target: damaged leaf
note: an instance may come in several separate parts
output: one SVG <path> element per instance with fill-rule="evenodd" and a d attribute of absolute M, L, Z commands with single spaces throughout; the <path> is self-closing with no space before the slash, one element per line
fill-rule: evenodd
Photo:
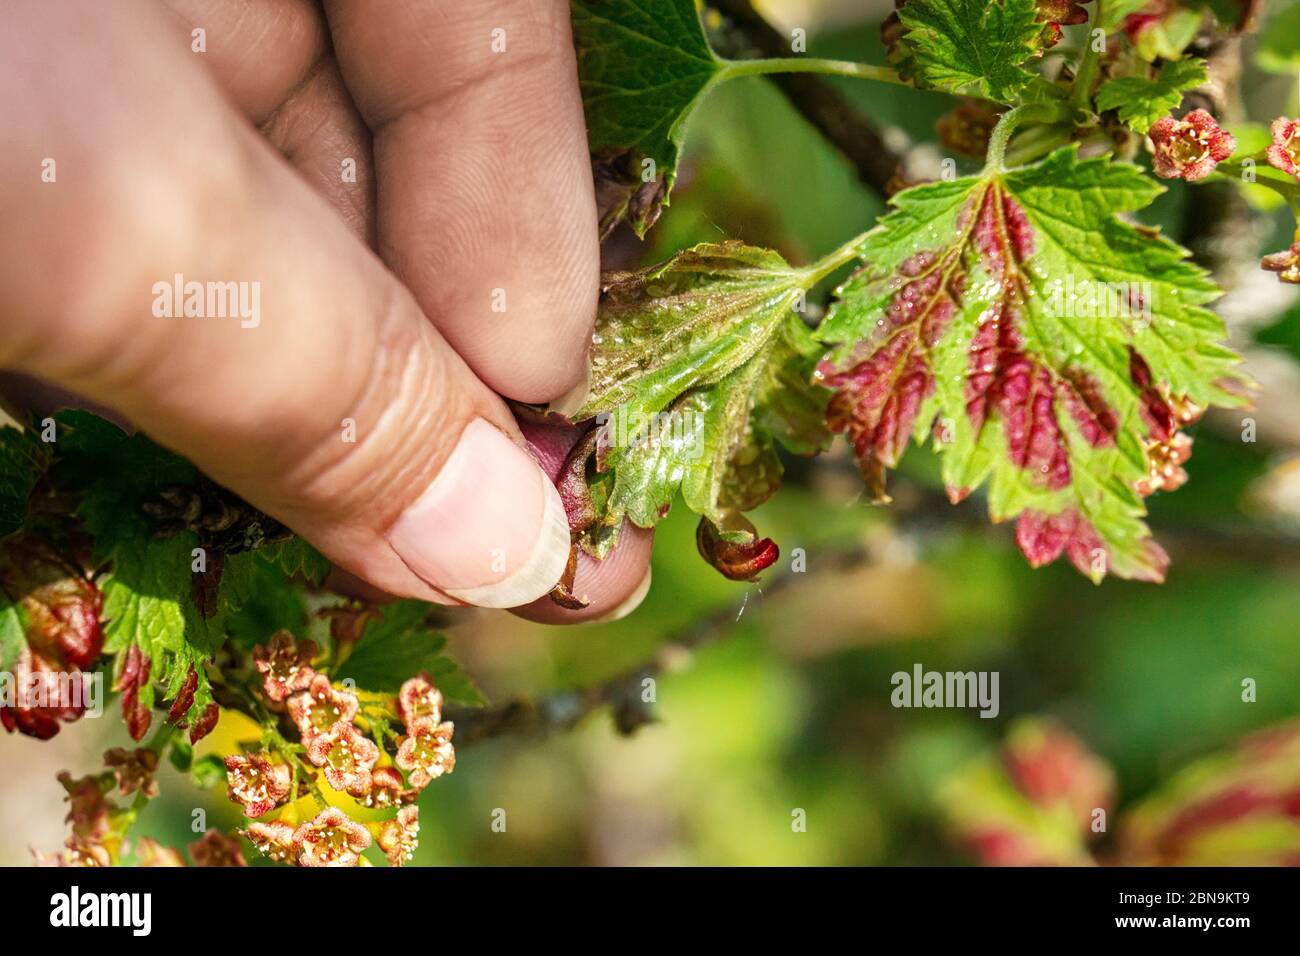
<path fill-rule="evenodd" d="M 577 421 L 594 420 L 593 430 L 575 446 L 560 478 L 561 493 L 582 546 L 599 557 L 609 551 L 624 517 L 647 528 L 664 516 L 679 491 L 688 507 L 719 527 L 732 528 L 735 515 L 761 504 L 779 485 L 781 470 L 777 442 L 796 453 L 812 454 L 824 447 L 829 436 L 824 423 L 825 393 L 808 382 L 819 347 L 798 315 L 807 291 L 829 270 L 792 268 L 776 253 L 732 242 L 695 246 L 654 268 L 607 276 L 594 334 L 589 392 L 576 409 L 556 409 Z M 730 535 L 733 544 L 746 536 L 743 532 Z"/>
<path fill-rule="evenodd" d="M 723 65 L 709 47 L 693 0 L 572 0 L 571 8 L 579 74 L 596 181 L 602 234 L 607 234 L 624 218 L 641 237 L 655 222 L 674 185 L 685 123 L 702 94 L 719 76 Z"/>
<path fill-rule="evenodd" d="M 1017 543 L 1036 567 L 1065 554 L 1083 574 L 1160 580 L 1168 560 L 1144 522 L 1143 495 L 1177 486 L 1191 441 L 1178 431 L 1210 404 L 1241 405 L 1243 389 L 1221 320 L 1205 308 L 1220 292 L 1173 242 L 1120 221 L 1116 215 L 1145 208 L 1162 190 L 1134 166 L 1102 159 L 1080 161 L 1074 148 L 1065 148 L 1031 167 L 916 187 L 894 197 L 894 210 L 860 244 L 863 268 L 843 287 L 819 335 L 835 349 L 819 366 L 818 377 L 835 392 L 829 403 L 829 424 L 850 439 L 874 496 L 884 500 L 884 476 L 911 441 L 932 436 L 943 457 L 943 478 L 954 503 L 988 480 L 989 512 L 995 522 L 1019 516 Z"/>

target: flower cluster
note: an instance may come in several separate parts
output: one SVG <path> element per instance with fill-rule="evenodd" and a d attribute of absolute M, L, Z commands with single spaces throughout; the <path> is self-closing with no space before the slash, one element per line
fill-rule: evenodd
<path fill-rule="evenodd" d="M 1300 180 L 1300 119 L 1279 118 L 1271 125 L 1272 140 L 1265 153 L 1269 164 L 1284 173 Z M 1261 259 L 1261 268 L 1276 273 L 1280 282 L 1291 284 L 1300 284 L 1300 231 L 1298 231 L 1294 242 L 1286 249 L 1266 255 Z"/>
<path fill-rule="evenodd" d="M 395 759 L 397 766 L 408 773 L 411 785 L 419 790 L 438 777 L 454 770 L 455 754 L 451 740 L 454 729 L 453 723 L 441 721 L 443 698 L 425 675 L 404 682 L 398 698 L 398 710 L 404 723 L 407 735 L 401 744 Z"/>
<path fill-rule="evenodd" d="M 418 835 L 418 809 L 412 805 L 420 790 L 454 767 L 453 724 L 442 720 L 443 697 L 425 674 L 406 680 L 395 699 L 357 693 L 335 684 L 315 667 L 319 651 L 312 641 L 300 641 L 281 631 L 252 654 L 268 710 L 285 715 L 297 731 L 301 744 L 274 743 L 258 752 L 225 759 L 229 799 L 242 805 L 248 818 L 262 817 L 305 792 L 315 797 L 319 809 L 313 818 L 300 823 L 293 807 L 277 819 L 252 821 L 242 833 L 257 850 L 273 861 L 307 867 L 360 865 L 365 850 L 376 842 L 392 865 L 401 865 L 413 857 Z M 370 825 L 353 820 L 318 789 L 321 781 L 332 790 L 345 793 L 367 808 L 397 808 L 395 817 Z M 304 778 L 306 790 L 294 791 L 297 776 Z"/>
<path fill-rule="evenodd" d="M 196 867 L 246 867 L 242 836 L 270 861 L 305 867 L 369 866 L 363 853 L 376 845 L 394 867 L 413 859 L 419 836 L 419 809 L 413 805 L 423 787 L 454 768 L 453 724 L 443 720 L 443 697 L 425 672 L 404 682 L 397 694 L 355 691 L 349 681 L 336 687 L 328 673 L 338 649 L 322 655 L 316 644 L 281 631 L 234 666 L 221 665 L 228 675 L 244 675 L 236 693 L 250 701 L 248 713 L 262 724 L 261 738 L 241 744 L 239 752 L 221 758 L 229 799 L 240 806 L 249 822 L 237 835 L 209 829 L 187 847 L 189 862 Z M 183 852 L 144 837 L 130 844 L 126 836 L 143 806 L 160 792 L 154 776 L 166 748 L 184 743 L 166 728 L 143 747 L 108 749 L 102 772 L 75 779 L 65 772 L 58 777 L 68 797 L 70 834 L 57 853 L 36 855 L 40 866 L 115 866 L 131 860 L 144 867 L 187 866 Z M 150 659 L 135 646 L 124 651 L 117 683 L 123 694 L 128 727 L 133 738 L 151 724 L 152 711 L 142 700 L 149 685 Z M 191 740 L 210 729 L 205 708 L 197 721 L 190 717 L 199 678 L 192 669 L 177 693 L 167 722 L 180 729 L 192 719 Z M 369 811 L 391 811 L 384 819 L 357 820 L 337 804 L 344 793 Z M 98 637 L 77 661 L 98 655 Z M 300 798 L 311 798 L 316 807 L 302 816 Z M 133 801 L 121 806 L 109 798 L 114 790 Z M 195 766 L 196 780 L 207 776 Z"/>
<path fill-rule="evenodd" d="M 66 770 L 58 778 L 65 791 L 69 809 L 66 819 L 71 831 L 60 850 L 53 853 L 34 853 L 37 865 L 60 867 L 107 867 L 121 864 L 132 852 L 132 845 L 125 837 L 144 802 L 158 795 L 159 788 L 154 776 L 159 760 L 159 750 L 147 748 L 134 749 L 112 748 L 104 754 L 106 772 L 74 779 Z M 244 866 L 245 862 L 238 839 L 210 829 L 188 847 L 194 866 Z M 187 865 L 181 853 L 146 837 L 135 841 L 134 854 L 137 865 L 144 867 L 174 867 Z M 115 788 L 124 796 L 137 795 L 132 807 L 121 807 L 108 798 L 108 793 Z"/>

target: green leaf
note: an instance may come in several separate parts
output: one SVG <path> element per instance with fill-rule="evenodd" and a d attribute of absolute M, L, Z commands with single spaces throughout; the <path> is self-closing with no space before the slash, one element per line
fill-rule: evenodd
<path fill-rule="evenodd" d="M 1140 58 L 1148 62 L 1153 62 L 1158 59 L 1178 60 L 1195 38 L 1206 18 L 1205 8 L 1192 9 L 1176 7 L 1159 19 L 1145 25 L 1137 34 L 1135 48 Z"/>
<path fill-rule="evenodd" d="M 797 314 L 808 291 L 828 270 L 791 268 L 777 253 L 732 242 L 697 245 L 650 269 L 607 276 L 593 339 L 589 393 L 572 415 L 575 420 L 597 419 L 598 435 L 593 484 L 603 500 L 598 503 L 599 523 L 582 543 L 596 554 L 606 553 L 624 516 L 645 528 L 662 518 L 679 490 L 689 508 L 721 527 L 730 524 L 731 514 L 757 506 L 775 490 L 782 472 L 774 441 L 798 453 L 812 453 L 825 446 L 829 437 L 822 419 L 825 393 L 808 382 L 818 348 Z"/>
<path fill-rule="evenodd" d="M 136 645 L 151 662 L 150 684 L 139 691 L 144 706 L 155 704 L 155 685 L 161 686 L 164 701 L 176 695 L 192 667 L 199 677 L 189 716 L 195 717 L 212 699 L 203 664 L 225 638 L 219 618 L 203 620 L 191 599 L 193 550 L 199 546 L 196 534 L 186 531 L 159 540 L 142 506 L 145 501 L 165 488 L 196 484 L 198 475 L 191 464 L 140 434 L 128 435 L 115 425 L 84 411 L 59 413 L 55 470 L 59 482 L 85 493 L 78 512 L 94 541 L 95 560 L 112 566 L 102 585 L 106 653 L 120 653 Z M 219 594 L 219 607 L 231 608 L 234 598 L 227 586 Z"/>
<path fill-rule="evenodd" d="M 1037 20 L 1035 0 L 912 0 L 899 10 L 899 17 L 908 30 L 904 37 L 922 85 L 951 93 L 977 96 L 1005 103 L 1014 102 L 1017 96 L 1036 76 L 1023 66 L 1034 54 L 1043 25 Z"/>
<path fill-rule="evenodd" d="M 1106 0 L 1102 9 L 1101 18 L 1098 26 L 1108 34 L 1112 33 L 1121 27 L 1128 16 L 1137 13 L 1150 4 L 1150 0 Z"/>
<path fill-rule="evenodd" d="M 12 601 L 4 591 L 0 589 L 0 671 L 8 671 L 12 669 L 19 655 L 26 645 L 25 629 L 20 607 Z"/>
<path fill-rule="evenodd" d="M 308 611 L 301 588 L 274 564 L 261 558 L 262 552 L 248 552 L 251 557 L 247 593 L 240 605 L 225 615 L 226 632 L 242 646 L 250 649 L 259 644 L 265 644 L 274 633 L 283 629 L 299 635 L 303 634 L 308 624 Z"/>
<path fill-rule="evenodd" d="M 295 537 L 288 540 L 269 545 L 259 550 L 258 555 L 278 567 L 284 575 L 290 578 L 300 576 L 313 585 L 320 586 L 326 579 L 332 564 L 312 546 L 302 538 Z"/>
<path fill-rule="evenodd" d="M 425 672 L 447 700 L 476 706 L 484 704 L 482 695 L 454 661 L 445 655 L 446 638 L 429 627 L 427 621 L 431 608 L 426 602 L 404 600 L 382 607 L 382 617 L 367 626 L 355 648 L 335 675 L 336 680 L 352 679 L 359 688 L 373 692 L 396 693 L 405 680 Z"/>
<path fill-rule="evenodd" d="M 219 786 L 223 786 L 227 781 L 227 772 L 222 758 L 216 754 L 207 754 L 192 761 L 189 772 L 191 779 L 196 787 L 202 790 L 209 790 Z"/>
<path fill-rule="evenodd" d="M 604 183 L 617 198 L 602 205 L 602 226 L 606 231 L 624 217 L 642 237 L 658 215 L 660 204 L 666 204 L 675 180 L 686 119 L 709 85 L 718 77 L 722 65 L 709 47 L 693 0 L 571 0 L 572 23 L 590 147 L 599 173 L 617 182 Z"/>
<path fill-rule="evenodd" d="M 28 497 L 47 464 L 48 456 L 47 449 L 26 431 L 12 427 L 2 427 L 0 431 L 0 539 L 23 527 L 26 518 Z"/>
<path fill-rule="evenodd" d="M 894 467 L 909 441 L 934 436 L 950 497 L 957 501 L 988 480 L 989 511 L 995 522 L 1020 516 L 1017 540 L 1033 564 L 1046 563 L 1064 552 L 1084 574 L 1160 579 L 1167 559 L 1150 538 L 1141 494 L 1179 440 L 1178 429 L 1195 407 L 1241 404 L 1243 388 L 1220 319 L 1205 308 L 1220 292 L 1179 246 L 1116 218 L 1147 206 L 1163 190 L 1133 165 L 1101 159 L 1079 161 L 1076 148 L 1066 148 L 1031 167 L 917 187 L 894 197 L 895 210 L 867 235 L 859 250 L 866 266 L 844 286 L 820 333 L 834 349 L 818 371 L 836 392 L 829 403 L 831 424 L 849 436 L 874 493 L 883 498 L 884 470 Z"/>
<path fill-rule="evenodd" d="M 182 773 L 189 773 L 193 764 L 193 746 L 183 737 L 178 735 L 170 739 L 167 748 L 167 755 L 170 763 L 176 770 Z"/>
<path fill-rule="evenodd" d="M 1134 76 L 1113 79 L 1103 85 L 1097 94 L 1097 107 L 1103 110 L 1118 110 L 1120 120 L 1140 134 L 1145 134 L 1158 119 L 1171 113 L 1181 103 L 1183 92 L 1204 84 L 1208 79 L 1204 61 L 1192 58 L 1164 63 L 1155 79 Z"/>

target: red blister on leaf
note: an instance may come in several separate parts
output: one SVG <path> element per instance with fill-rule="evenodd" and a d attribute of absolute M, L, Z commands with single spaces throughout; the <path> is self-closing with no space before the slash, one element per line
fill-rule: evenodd
<path fill-rule="evenodd" d="M 21 533 L 8 539 L 0 550 L 0 588 L 21 612 L 24 645 L 11 665 L 17 697 L 16 706 L 0 708 L 0 724 L 7 730 L 46 740 L 56 734 L 62 722 L 76 721 L 85 711 L 86 696 L 83 681 L 90 677 L 84 672 L 95 664 L 102 652 L 104 636 L 100 620 L 102 594 L 91 580 L 61 557 L 48 543 L 34 535 Z"/>

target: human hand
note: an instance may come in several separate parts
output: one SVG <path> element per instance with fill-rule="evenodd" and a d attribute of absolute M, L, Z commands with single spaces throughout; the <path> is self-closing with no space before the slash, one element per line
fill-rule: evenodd
<path fill-rule="evenodd" d="M 555 622 L 605 616 L 645 593 L 650 532 L 626 528 L 619 550 L 598 565 L 582 556 L 575 591 L 592 600 L 585 612 L 563 611 L 544 598 L 564 569 L 570 541 L 560 498 L 530 453 L 501 395 L 529 403 L 552 400 L 581 384 L 598 287 L 596 216 L 565 0 L 375 2 L 288 0 L 128 0 L 112 3 L 23 1 L 6 4 L 0 36 L 0 105 L 6 118 L 6 148 L 0 151 L 0 367 L 20 370 L 109 407 L 311 541 L 336 563 L 390 594 L 495 607 L 526 605 L 524 616 Z M 553 473 L 566 436 L 557 429 L 535 429 L 535 450 Z M 202 291 L 200 313 L 185 314 L 192 282 Z"/>

